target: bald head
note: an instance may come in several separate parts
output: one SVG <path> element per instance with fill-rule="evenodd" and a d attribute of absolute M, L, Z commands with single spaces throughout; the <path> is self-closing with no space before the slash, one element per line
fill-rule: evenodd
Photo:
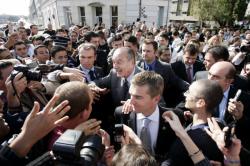
<path fill-rule="evenodd" d="M 206 107 L 206 111 L 211 113 L 212 114 L 215 107 L 219 105 L 223 96 L 223 92 L 221 87 L 217 81 L 208 80 L 204 79 L 203 79 L 193 82 L 189 88 L 189 93 L 194 97 L 198 99 L 204 99 Z"/>
<path fill-rule="evenodd" d="M 213 80 L 215 80 L 219 82 L 223 90 L 223 91 L 227 90 L 233 81 L 234 77 L 235 77 L 236 71 L 235 67 L 229 62 L 223 61 L 215 63 L 210 69 L 209 72 L 208 79 Z"/>

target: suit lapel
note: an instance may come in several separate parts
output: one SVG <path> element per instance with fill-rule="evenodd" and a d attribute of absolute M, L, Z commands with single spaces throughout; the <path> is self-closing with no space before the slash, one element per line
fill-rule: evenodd
<path fill-rule="evenodd" d="M 128 126 L 132 129 L 133 129 L 134 132 L 137 133 L 136 117 L 136 113 L 132 112 L 130 113 L 130 117 L 128 121 Z"/>

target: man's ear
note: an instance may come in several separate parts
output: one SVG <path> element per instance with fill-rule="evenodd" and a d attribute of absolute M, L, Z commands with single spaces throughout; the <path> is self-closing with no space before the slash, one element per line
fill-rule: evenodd
<path fill-rule="evenodd" d="M 159 103 L 159 102 L 161 98 L 161 96 L 159 95 L 154 97 L 154 101 L 157 103 Z"/>
<path fill-rule="evenodd" d="M 196 103 L 196 107 L 198 108 L 205 107 L 206 104 L 204 99 L 198 99 L 198 101 Z"/>

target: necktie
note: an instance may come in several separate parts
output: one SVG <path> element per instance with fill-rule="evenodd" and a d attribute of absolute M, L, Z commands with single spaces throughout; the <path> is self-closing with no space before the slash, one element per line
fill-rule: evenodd
<path fill-rule="evenodd" d="M 123 88 L 124 95 L 123 96 L 124 101 L 128 99 L 128 98 L 129 84 L 127 80 L 128 79 L 124 79 Z"/>
<path fill-rule="evenodd" d="M 189 66 L 188 67 L 186 70 L 188 81 L 190 84 L 192 82 L 192 78 L 191 71 L 192 73 L 192 68 L 193 67 Z"/>
<path fill-rule="evenodd" d="M 152 154 L 151 142 L 151 138 L 149 128 L 149 124 L 151 121 L 150 119 L 146 118 L 143 119 L 143 124 L 140 135 L 140 138 L 145 148 Z"/>
<path fill-rule="evenodd" d="M 90 70 L 89 73 L 90 79 L 91 81 L 95 80 L 95 78 L 94 71 Z"/>

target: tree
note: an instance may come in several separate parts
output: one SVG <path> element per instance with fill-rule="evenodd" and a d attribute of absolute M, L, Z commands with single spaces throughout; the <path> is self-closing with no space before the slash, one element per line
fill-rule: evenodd
<path fill-rule="evenodd" d="M 248 4 L 250 1 L 250 0 L 238 0 L 234 8 L 234 10 L 233 15 L 235 20 L 239 21 L 244 19 Z"/>
<path fill-rule="evenodd" d="M 221 26 L 230 25 L 234 25 L 233 24 L 235 20 L 242 20 L 244 17 L 246 10 L 247 6 L 247 2 L 249 2 L 249 0 L 190 0 L 191 5 L 190 6 L 190 14 L 197 17 L 200 21 L 217 21 L 220 25 Z"/>

